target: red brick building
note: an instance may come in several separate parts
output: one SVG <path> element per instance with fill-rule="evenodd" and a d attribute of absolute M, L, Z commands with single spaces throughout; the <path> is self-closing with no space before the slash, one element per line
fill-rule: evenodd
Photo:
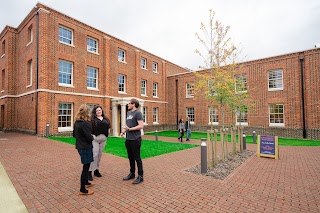
<path fill-rule="evenodd" d="M 17 28 L 7 26 L 0 34 L 1 47 L 0 70 L 0 128 L 6 131 L 21 131 L 44 135 L 48 124 L 49 134 L 58 134 L 69 133 L 72 129 L 75 113 L 81 104 L 86 103 L 92 106 L 98 104 L 104 108 L 106 114 L 112 121 L 112 134 L 118 136 L 121 124 L 125 121 L 126 105 L 129 99 L 133 97 L 140 99 L 145 120 L 145 131 L 168 129 L 175 129 L 178 118 L 190 115 L 194 124 L 193 129 L 203 130 L 208 128 L 209 122 L 209 103 L 202 98 L 192 94 L 192 83 L 196 80 L 193 73 L 168 61 L 98 30 L 48 7 L 39 2 Z M 320 77 L 320 48 L 300 52 L 243 63 L 244 67 L 242 74 L 243 80 L 248 86 L 248 92 L 256 102 L 255 109 L 239 117 L 249 133 L 253 129 L 262 134 L 275 134 L 288 137 L 304 137 L 320 139 L 319 81 Z M 214 108 L 214 124 L 219 126 L 219 112 Z M 230 114 L 226 119 L 226 123 L 237 123 Z M 254 88 L 259 85 L 259 92 L 250 92 L 250 88 Z"/>

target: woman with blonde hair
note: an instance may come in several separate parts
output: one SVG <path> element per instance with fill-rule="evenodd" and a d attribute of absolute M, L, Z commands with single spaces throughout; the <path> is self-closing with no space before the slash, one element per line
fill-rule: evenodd
<path fill-rule="evenodd" d="M 93 137 L 91 134 L 91 126 L 89 113 L 90 111 L 89 107 L 85 104 L 81 105 L 76 115 L 75 120 L 74 126 L 73 135 L 76 139 L 76 149 L 77 149 L 81 159 L 81 163 L 83 164 L 83 169 L 81 174 L 80 195 L 89 195 L 94 194 L 92 190 L 85 189 L 94 185 L 93 183 L 89 183 L 88 178 L 88 173 L 90 165 L 90 164 L 93 160 L 93 154 L 92 147 L 93 149 L 92 143 Z"/>

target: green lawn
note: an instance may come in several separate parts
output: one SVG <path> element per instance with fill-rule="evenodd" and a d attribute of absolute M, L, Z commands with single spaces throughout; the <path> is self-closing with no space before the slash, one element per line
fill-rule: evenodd
<path fill-rule="evenodd" d="M 198 145 L 179 143 L 169 143 L 160 141 L 142 140 L 141 152 L 141 156 L 143 159 L 152 157 L 164 154 L 178 151 L 191 148 L 198 146 Z M 125 146 L 125 140 L 124 138 L 112 137 L 108 137 L 107 144 L 104 151 L 106 153 L 122 157 L 127 158 L 127 154 Z M 48 138 L 55 140 L 66 143 L 70 144 L 75 145 L 75 138 L 71 137 L 56 137 L 52 136 Z"/>
<path fill-rule="evenodd" d="M 320 141 L 316 140 L 297 139 L 287 138 L 282 138 L 278 137 L 279 145 L 284 146 L 320 146 Z M 162 132 L 158 132 L 158 136 L 173 137 L 177 138 L 178 136 L 178 131 L 160 131 Z M 207 133 L 203 132 L 192 132 L 192 134 L 191 139 L 195 139 L 200 141 L 201 138 L 205 138 L 207 137 Z M 253 138 L 251 135 L 247 135 L 249 136 L 246 136 L 246 142 L 249 144 L 253 144 Z M 155 135 L 155 132 L 151 132 L 149 133 L 145 133 L 145 135 Z M 218 140 L 220 140 L 220 136 L 218 133 Z M 231 140 L 230 135 L 228 139 L 230 142 Z M 183 136 L 186 137 L 186 134 Z"/>

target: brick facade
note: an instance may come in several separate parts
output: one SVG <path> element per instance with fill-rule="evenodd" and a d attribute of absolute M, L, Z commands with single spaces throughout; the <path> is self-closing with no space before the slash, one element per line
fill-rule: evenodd
<path fill-rule="evenodd" d="M 0 128 L 6 131 L 22 131 L 42 135 L 46 134 L 46 125 L 49 124 L 49 134 L 70 134 L 70 129 L 59 130 L 59 104 L 64 103 L 72 104 L 71 124 L 79 106 L 83 103 L 102 105 L 106 115 L 112 120 L 113 135 L 118 133 L 127 101 L 133 97 L 140 99 L 143 106 L 147 108 L 145 131 L 169 129 L 175 129 L 178 117 L 186 118 L 186 107 L 194 107 L 195 119 L 193 130 L 206 130 L 209 126 L 208 103 L 201 95 L 197 95 L 193 98 L 186 98 L 186 83 L 195 81 L 195 75 L 187 70 L 139 48 L 118 39 L 50 8 L 42 4 L 38 3 L 16 29 L 8 26 L 0 33 L 1 46 L 5 40 L 5 54 L 0 57 L 1 86 L 0 92 Z M 242 63 L 244 72 L 247 76 L 248 91 L 251 97 L 255 101 L 254 110 L 248 112 L 248 122 L 247 133 L 254 129 L 260 134 L 276 134 L 280 136 L 302 138 L 302 119 L 301 58 L 303 58 L 305 109 L 305 115 L 307 134 L 308 138 L 320 139 L 319 81 L 320 77 L 320 48 L 306 51 Z M 285 113 L 285 123 L 283 127 L 269 127 L 268 105 L 272 103 L 279 103 L 284 105 Z M 283 69 L 283 90 L 275 91 L 268 91 L 268 70 Z M 68 86 L 59 85 L 59 60 L 70 62 L 72 66 L 72 83 Z M 97 89 L 87 88 L 87 67 L 96 68 L 98 74 Z M 59 41 L 59 26 L 72 31 L 73 35 L 73 43 L 69 45 Z M 87 37 L 97 40 L 97 54 L 87 51 Z M 118 73 L 126 76 L 126 90 L 122 93 L 118 91 Z M 125 51 L 126 62 L 118 61 L 118 49 Z M 141 80 L 145 80 L 147 95 L 141 96 Z M 153 123 L 153 108 L 158 108 L 158 124 Z M 234 118 L 229 112 L 226 116 L 225 124 L 235 123 Z M 152 97 L 153 83 L 158 83 L 158 97 Z M 140 67 L 141 56 L 147 60 L 147 66 L 145 70 Z M 158 73 L 153 72 L 152 67 L 153 62 L 157 63 Z"/>

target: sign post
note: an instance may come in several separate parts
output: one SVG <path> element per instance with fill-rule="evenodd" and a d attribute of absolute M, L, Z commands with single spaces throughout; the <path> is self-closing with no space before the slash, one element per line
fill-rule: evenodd
<path fill-rule="evenodd" d="M 258 157 L 268 157 L 272 158 L 279 159 L 279 155 L 278 140 L 278 136 L 266 136 L 258 135 L 258 139 L 257 154 Z"/>

